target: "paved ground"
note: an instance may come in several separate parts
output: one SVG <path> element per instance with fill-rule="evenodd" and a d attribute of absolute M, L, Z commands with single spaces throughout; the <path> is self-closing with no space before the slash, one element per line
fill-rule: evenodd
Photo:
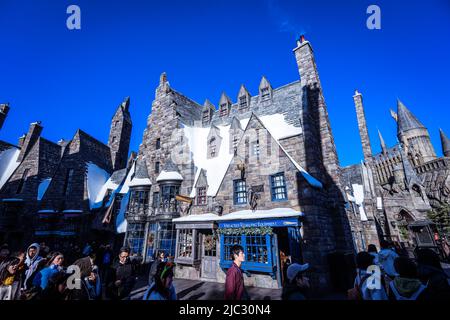
<path fill-rule="evenodd" d="M 223 300 L 224 292 L 224 284 L 215 282 L 210 282 L 197 280 L 179 279 L 174 279 L 174 284 L 179 300 Z M 281 300 L 282 289 L 270 289 L 251 287 L 246 287 L 247 290 L 252 300 Z M 141 300 L 148 286 L 146 284 L 146 279 L 140 279 L 129 297 L 132 300 Z M 343 293 L 332 293 L 317 299 L 322 300 L 346 300 L 346 295 Z"/>
<path fill-rule="evenodd" d="M 220 283 L 196 280 L 180 279 L 174 279 L 174 284 L 179 300 L 222 300 L 224 295 L 224 284 Z M 253 300 L 281 300 L 281 289 L 268 289 L 251 287 L 247 287 L 247 291 Z M 137 289 L 133 291 L 130 297 L 131 300 L 141 300 L 148 286 L 142 283 L 137 285 Z"/>

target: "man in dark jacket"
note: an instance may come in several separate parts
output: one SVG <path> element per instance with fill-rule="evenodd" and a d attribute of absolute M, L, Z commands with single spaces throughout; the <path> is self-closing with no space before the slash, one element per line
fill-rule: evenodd
<path fill-rule="evenodd" d="M 225 300 L 247 300 L 249 299 L 248 295 L 244 286 L 244 280 L 241 268 L 241 263 L 245 261 L 245 256 L 244 252 L 243 247 L 239 245 L 236 245 L 231 248 L 231 256 L 233 261 L 232 265 L 228 270 L 226 275 L 225 288 L 225 294 L 224 296 Z"/>
<path fill-rule="evenodd" d="M 154 281 L 154 277 L 157 272 L 157 268 L 160 262 L 167 262 L 167 258 L 166 260 L 164 251 L 160 251 L 157 256 L 155 260 L 155 261 L 152 262 L 149 273 L 149 285 L 152 285 Z"/>
<path fill-rule="evenodd" d="M 110 284 L 110 291 L 113 299 L 122 299 L 128 297 L 132 290 L 135 283 L 136 278 L 135 265 L 130 261 L 129 254 L 129 248 L 121 248 L 119 255 L 119 261 L 113 265 L 112 280 Z"/>

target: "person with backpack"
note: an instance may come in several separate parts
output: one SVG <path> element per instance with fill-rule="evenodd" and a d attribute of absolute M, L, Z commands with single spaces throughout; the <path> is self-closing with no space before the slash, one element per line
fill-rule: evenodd
<path fill-rule="evenodd" d="M 427 300 L 427 286 L 423 284 L 418 278 L 417 266 L 412 259 L 405 257 L 399 257 L 395 259 L 394 264 L 395 269 L 398 275 L 394 280 L 390 282 L 389 287 L 389 300 L 397 301 L 402 300 Z"/>
<path fill-rule="evenodd" d="M 388 242 L 384 240 L 383 239 L 380 243 L 381 249 L 378 253 L 378 262 L 380 266 L 386 275 L 391 279 L 395 278 L 397 275 L 397 273 L 394 267 L 394 260 L 400 256 L 393 250 Z"/>
<path fill-rule="evenodd" d="M 157 268 L 152 284 L 145 293 L 142 300 L 177 300 L 177 297 L 174 285 L 173 284 L 173 275 L 174 277 L 173 269 L 175 265 L 171 262 L 159 262 Z"/>
<path fill-rule="evenodd" d="M 356 258 L 357 270 L 357 274 L 354 283 L 354 287 L 348 291 L 348 300 L 387 300 L 387 295 L 383 285 L 383 281 L 381 276 L 381 272 L 378 274 L 374 273 L 370 273 L 368 270 L 369 267 L 374 265 L 374 256 L 367 252 L 359 252 Z"/>
<path fill-rule="evenodd" d="M 427 249 L 420 249 L 416 252 L 418 268 L 418 277 L 423 284 L 427 285 L 427 289 L 429 296 L 430 300 L 450 300 L 450 289 L 449 278 L 442 267 L 439 256 L 437 253 L 430 249 L 426 248 Z"/>

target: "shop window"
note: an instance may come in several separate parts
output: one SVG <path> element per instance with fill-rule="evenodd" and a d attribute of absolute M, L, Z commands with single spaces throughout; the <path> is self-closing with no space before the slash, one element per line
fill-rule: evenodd
<path fill-rule="evenodd" d="M 145 224 L 137 223 L 133 223 L 135 224 L 130 224 L 128 225 L 127 236 L 127 243 L 131 254 L 135 254 L 142 255 L 143 245 L 144 247 Z"/>
<path fill-rule="evenodd" d="M 206 205 L 207 203 L 206 187 L 201 187 L 197 188 L 197 205 Z"/>
<path fill-rule="evenodd" d="M 170 222 L 160 222 L 158 225 L 157 240 L 158 238 L 157 246 L 157 250 L 159 251 L 163 251 L 166 255 L 167 256 L 174 256 L 175 250 L 176 236 L 176 232 L 173 227 L 173 224 Z"/>
<path fill-rule="evenodd" d="M 279 174 L 271 175 L 270 177 L 271 189 L 271 193 L 272 201 L 276 201 L 287 200 L 287 195 L 286 184 L 285 180 L 284 173 L 277 173 Z"/>
<path fill-rule="evenodd" d="M 245 254 L 246 252 L 246 259 L 248 262 L 261 263 L 268 264 L 268 253 L 266 239 L 265 235 L 250 235 L 245 237 L 246 249 Z"/>
<path fill-rule="evenodd" d="M 193 230 L 191 229 L 180 229 L 179 231 L 178 244 L 178 250 L 177 255 L 179 258 L 183 258 L 192 259 L 193 257 Z"/>
<path fill-rule="evenodd" d="M 231 252 L 231 248 L 235 245 L 241 245 L 242 247 L 242 236 L 240 235 L 224 235 L 222 241 L 221 241 L 224 253 L 223 256 L 223 260 L 228 260 L 232 261 Z"/>
<path fill-rule="evenodd" d="M 153 208 L 158 208 L 160 204 L 160 201 L 159 192 L 154 192 L 153 195 L 153 200 L 152 204 Z"/>
<path fill-rule="evenodd" d="M 234 185 L 234 203 L 235 205 L 242 204 L 246 204 L 247 202 L 247 196 L 246 185 L 246 181 L 242 179 L 238 180 L 235 180 L 233 181 Z"/>

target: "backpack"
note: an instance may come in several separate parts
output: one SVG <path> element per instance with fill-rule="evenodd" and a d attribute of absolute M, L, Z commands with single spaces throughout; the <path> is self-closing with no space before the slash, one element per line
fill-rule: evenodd
<path fill-rule="evenodd" d="M 410 297 L 408 298 L 401 295 L 400 294 L 394 284 L 394 281 L 392 281 L 389 285 L 389 286 L 397 301 L 404 300 L 417 300 L 417 299 L 419 296 L 427 287 L 426 285 L 421 285 L 417 291 Z"/>
<path fill-rule="evenodd" d="M 361 288 L 363 284 L 371 275 L 372 274 L 366 274 L 365 276 L 361 278 L 361 280 L 359 284 L 356 282 L 354 288 L 348 290 L 347 292 L 347 296 L 348 300 L 363 300 L 363 296 L 362 293 Z"/>

